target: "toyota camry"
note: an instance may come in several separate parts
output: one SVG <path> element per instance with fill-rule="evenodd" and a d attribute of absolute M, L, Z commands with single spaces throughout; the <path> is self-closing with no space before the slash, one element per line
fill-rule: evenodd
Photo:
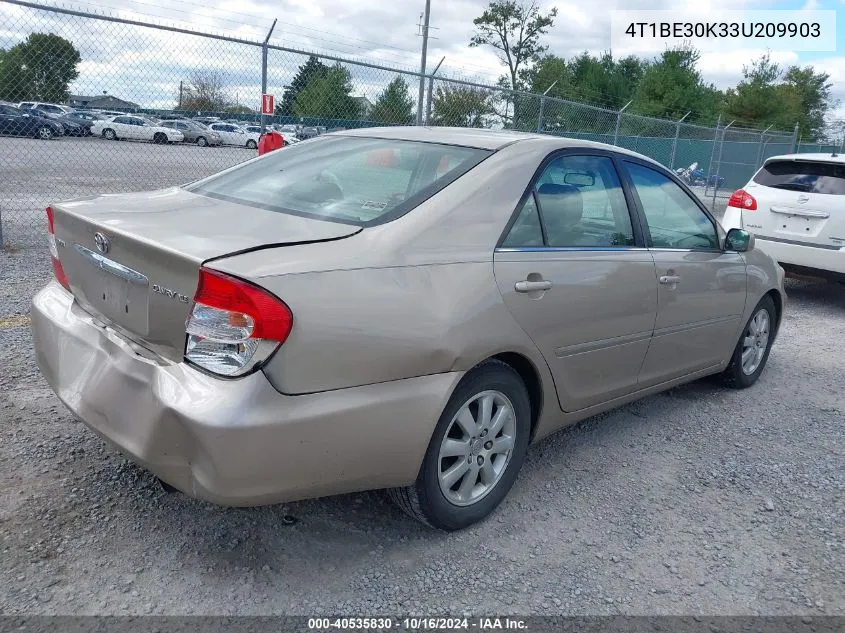
<path fill-rule="evenodd" d="M 188 494 L 230 506 L 264 504 L 370 489 L 386 489 L 405 512 L 433 527 L 454 531 L 484 518 L 501 502 L 515 481 L 530 444 L 571 423 L 633 400 L 712 374 L 737 389 L 753 385 L 765 367 L 784 310 L 783 271 L 742 228 L 726 232 L 677 176 L 648 158 L 619 148 L 566 138 L 473 129 L 397 127 L 331 133 L 264 155 L 197 182 L 145 193 L 109 194 L 53 204 L 46 211 L 54 278 L 33 300 L 32 323 L 38 366 L 63 403 L 89 427 L 166 483 Z"/>

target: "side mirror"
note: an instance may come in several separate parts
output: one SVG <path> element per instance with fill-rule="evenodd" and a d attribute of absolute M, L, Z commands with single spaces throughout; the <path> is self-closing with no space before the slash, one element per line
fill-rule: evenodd
<path fill-rule="evenodd" d="M 754 235 L 742 229 L 733 228 L 728 231 L 725 241 L 725 250 L 740 252 L 746 252 L 752 250 L 755 245 L 755 240 Z"/>

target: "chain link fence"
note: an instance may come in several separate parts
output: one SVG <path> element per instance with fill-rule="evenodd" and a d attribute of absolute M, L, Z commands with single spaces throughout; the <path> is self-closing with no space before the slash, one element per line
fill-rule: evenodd
<path fill-rule="evenodd" d="M 727 122 L 714 128 L 630 113 L 458 79 L 435 76 L 369 62 L 298 50 L 277 44 L 270 31 L 264 41 L 209 33 L 15 0 L 1 0 L 0 11 L 0 95 L 0 244 L 17 247 L 41 243 L 44 232 L 44 207 L 52 201 L 99 194 L 165 188 L 198 179 L 254 157 L 260 132 L 272 125 L 288 136 L 306 138 L 329 130 L 385 125 L 414 125 L 505 128 L 605 142 L 645 154 L 672 169 L 682 169 L 693 189 L 715 209 L 731 191 L 743 185 L 766 157 L 794 151 L 829 151 L 834 148 L 798 141 L 794 133 L 737 129 Z M 274 113 L 265 117 L 258 112 L 262 93 L 277 95 Z M 417 97 L 421 78 L 425 88 L 422 102 Z"/>

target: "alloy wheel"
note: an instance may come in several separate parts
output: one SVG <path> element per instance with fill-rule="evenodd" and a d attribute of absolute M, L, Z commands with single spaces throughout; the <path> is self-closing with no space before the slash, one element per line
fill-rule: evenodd
<path fill-rule="evenodd" d="M 441 492 L 451 504 L 462 506 L 474 504 L 491 492 L 500 480 L 509 462 L 515 443 L 516 419 L 512 403 L 502 392 L 491 390 L 476 394 L 461 407 L 451 421 L 440 447 L 438 458 L 438 478 Z"/>
<path fill-rule="evenodd" d="M 747 375 L 751 375 L 757 370 L 761 363 L 765 354 L 768 344 L 770 328 L 770 320 L 768 311 L 764 309 L 760 309 L 750 321 L 745 333 L 743 340 L 743 345 L 741 359 L 742 372 Z"/>

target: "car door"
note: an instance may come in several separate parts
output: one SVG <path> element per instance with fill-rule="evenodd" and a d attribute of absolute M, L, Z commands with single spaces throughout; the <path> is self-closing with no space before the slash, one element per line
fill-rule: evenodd
<path fill-rule="evenodd" d="M 112 127 L 119 138 L 134 138 L 132 127 L 130 123 L 131 117 L 119 116 L 112 120 L 110 124 L 105 124 L 105 127 Z"/>
<path fill-rule="evenodd" d="M 714 366 L 729 358 L 735 346 L 746 301 L 747 284 L 745 260 L 740 253 L 724 251 L 716 222 L 695 197 L 689 193 L 662 168 L 633 160 L 624 160 L 624 170 L 631 187 L 654 263 L 658 284 L 658 306 L 654 334 L 640 374 L 639 383 L 643 388 Z"/>
<path fill-rule="evenodd" d="M 16 112 L 15 112 L 9 107 L 0 105 L 0 134 L 7 135 L 15 134 L 16 122 L 18 117 Z"/>
<path fill-rule="evenodd" d="M 494 255 L 494 273 L 506 306 L 542 353 L 551 370 L 563 411 L 577 411 L 627 394 L 637 389 L 637 377 L 649 345 L 656 317 L 657 291 L 654 264 L 638 226 L 633 220 L 611 153 L 563 152 L 548 158 L 522 199 L 518 211 Z"/>
<path fill-rule="evenodd" d="M 227 145 L 234 145 L 231 132 L 228 131 L 228 125 L 224 124 L 213 124 L 209 127 L 218 133 L 221 139 L 221 143 Z"/>

